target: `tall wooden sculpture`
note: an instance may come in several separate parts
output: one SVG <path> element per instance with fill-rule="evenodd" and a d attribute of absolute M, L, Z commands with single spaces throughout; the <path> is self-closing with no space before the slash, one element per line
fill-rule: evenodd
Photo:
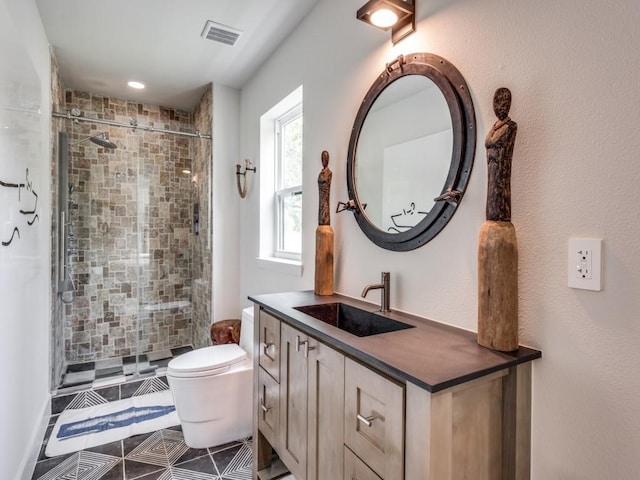
<path fill-rule="evenodd" d="M 488 172 L 488 189 L 486 211 L 486 220 L 480 230 L 478 256 L 478 344 L 498 351 L 512 351 L 518 349 L 518 281 L 517 276 L 518 262 L 517 243 L 515 229 L 511 221 L 511 189 L 510 184 L 512 157 L 517 129 L 517 124 L 508 117 L 511 104 L 511 92 L 506 88 L 499 88 L 495 93 L 493 103 L 494 111 L 498 119 L 487 135 L 485 144 L 487 152 Z"/>
<path fill-rule="evenodd" d="M 315 272 L 315 285 L 314 292 L 318 295 L 331 295 L 334 293 L 333 288 L 333 255 L 334 233 L 330 223 L 330 212 L 329 208 L 332 173 L 328 167 L 329 159 L 329 153 L 323 150 L 321 157 L 323 168 L 320 173 L 318 178 L 319 198 L 319 205 L 318 226 L 316 230 L 316 249 Z"/>

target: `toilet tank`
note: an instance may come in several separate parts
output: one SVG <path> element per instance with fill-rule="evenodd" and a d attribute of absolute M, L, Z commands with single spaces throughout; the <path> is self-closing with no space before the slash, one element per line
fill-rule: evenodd
<path fill-rule="evenodd" d="M 241 327 L 239 345 L 247 352 L 249 357 L 252 358 L 253 354 L 253 343 L 254 321 L 254 307 L 248 307 L 242 310 L 241 323 Z"/>

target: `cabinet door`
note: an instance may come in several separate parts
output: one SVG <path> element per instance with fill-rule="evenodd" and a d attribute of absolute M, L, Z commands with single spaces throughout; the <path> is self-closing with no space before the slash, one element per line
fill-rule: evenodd
<path fill-rule="evenodd" d="M 265 369 L 276 381 L 279 381 L 280 373 L 279 375 L 280 364 L 279 360 L 280 348 L 280 321 L 263 310 L 260 310 L 259 321 L 259 365 Z"/>
<path fill-rule="evenodd" d="M 307 462 L 308 480 L 340 479 L 343 475 L 344 468 L 343 463 L 344 419 L 342 413 L 344 409 L 344 356 L 331 348 L 310 338 L 310 348 L 308 362 L 308 453 Z"/>
<path fill-rule="evenodd" d="M 371 370 L 349 359 L 345 359 L 345 444 L 361 459 L 381 477 L 386 480 L 394 480 L 403 478 L 404 434 L 404 391 L 403 387 Z"/>
<path fill-rule="evenodd" d="M 377 475 L 352 452 L 345 445 L 344 450 L 344 480 L 381 480 L 379 476 Z"/>
<path fill-rule="evenodd" d="M 307 471 L 307 378 L 308 374 L 306 353 L 309 346 L 307 337 L 293 328 L 283 323 L 281 328 L 280 373 L 280 437 L 278 454 L 297 480 L 305 480 Z"/>
<path fill-rule="evenodd" d="M 262 368 L 258 366 L 258 410 L 257 414 L 258 420 L 258 427 L 271 446 L 278 448 L 279 416 L 279 384 Z"/>

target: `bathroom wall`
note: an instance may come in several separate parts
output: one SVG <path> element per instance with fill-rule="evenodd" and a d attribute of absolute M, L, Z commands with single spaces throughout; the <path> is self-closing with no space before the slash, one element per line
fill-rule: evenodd
<path fill-rule="evenodd" d="M 49 181 L 50 155 L 49 137 L 50 133 L 50 73 L 48 44 L 34 2 L 21 0 L 0 0 L 0 11 L 0 181 L 11 184 L 24 184 L 22 188 L 0 187 L 0 238 L 6 243 L 17 226 L 21 236 L 15 236 L 9 245 L 0 245 L 0 323 L 2 327 L 0 338 L 0 362 L 4 366 L 0 402 L 0 479 L 30 479 L 38 452 L 38 447 L 45 429 L 49 411 L 49 369 L 50 259 Z M 31 211 L 35 207 L 35 214 L 21 214 L 20 209 Z"/>
<path fill-rule="evenodd" d="M 349 212 L 331 216 L 335 233 L 336 291 L 357 298 L 364 285 L 378 280 L 381 271 L 391 271 L 391 307 L 476 331 L 477 313 L 477 235 L 484 220 L 487 176 L 484 137 L 495 120 L 491 102 L 496 87 L 508 86 L 514 95 L 511 116 L 519 125 L 513 161 L 513 219 L 519 243 L 520 342 L 543 350 L 543 358 L 533 366 L 532 478 L 570 480 L 635 479 L 640 471 L 640 406 L 640 374 L 640 321 L 640 218 L 636 190 L 640 183 L 637 90 L 640 79 L 640 10 L 634 0 L 615 2 L 543 2 L 491 0 L 417 0 L 417 32 L 394 47 L 389 35 L 356 20 L 355 13 L 365 0 L 322 0 L 242 89 L 240 156 L 256 162 L 259 170 L 259 117 L 299 85 L 304 84 L 303 276 L 292 276 L 263 268 L 258 264 L 259 188 L 253 188 L 239 206 L 241 283 L 240 301 L 248 306 L 247 294 L 313 288 L 314 239 L 317 217 L 317 178 L 322 150 L 329 150 L 333 175 L 331 204 L 346 200 L 346 157 L 351 128 L 363 96 L 386 63 L 401 53 L 432 52 L 447 58 L 464 74 L 475 103 L 478 137 L 474 168 L 465 198 L 447 228 L 427 245 L 410 253 L 385 252 L 368 241 Z M 567 288 L 567 240 L 572 237 L 603 238 L 604 291 L 595 292 Z"/>
<path fill-rule="evenodd" d="M 212 320 L 217 321 L 227 319 L 240 318 L 242 301 L 239 296 L 240 286 L 240 271 L 239 267 L 240 245 L 240 206 L 245 200 L 241 199 L 237 189 L 236 164 L 245 164 L 240 156 L 239 132 L 240 120 L 239 116 L 240 90 L 216 83 L 213 88 L 213 172 L 212 176 L 213 190 L 213 221 L 212 236 L 214 255 L 213 263 L 212 310 Z M 250 175 L 248 181 L 248 191 L 252 192 L 257 187 L 254 176 Z"/>
<path fill-rule="evenodd" d="M 194 209 L 197 204 L 198 219 L 197 234 L 193 238 L 192 276 L 193 280 L 192 307 L 193 335 L 192 345 L 196 348 L 210 345 L 211 306 L 212 288 L 212 234 L 211 209 L 212 205 L 211 190 L 212 140 L 193 138 L 192 180 L 195 191 L 193 195 Z M 208 135 L 211 131 L 213 111 L 213 96 L 212 85 L 210 85 L 195 108 L 193 114 L 195 130 Z"/>
<path fill-rule="evenodd" d="M 196 184 L 192 182 L 193 148 L 192 138 L 169 134 L 65 120 L 71 148 L 69 183 L 74 189 L 71 195 L 71 233 L 75 236 L 77 252 L 72 256 L 72 270 L 77 290 L 74 301 L 66 306 L 65 345 L 67 362 L 79 362 L 165 349 L 192 344 L 192 309 L 194 238 L 193 227 L 193 209 Z M 193 115 L 188 112 L 74 91 L 66 91 L 64 109 L 78 108 L 87 117 L 111 120 L 128 124 L 134 118 L 139 124 L 174 130 L 194 131 Z M 117 150 L 105 149 L 81 138 L 107 131 L 109 139 L 118 145 Z M 208 189 L 207 181 L 198 188 Z"/>
<path fill-rule="evenodd" d="M 53 388 L 59 384 L 64 372 L 65 355 L 64 342 L 64 322 L 65 312 L 64 305 L 59 296 L 57 287 L 61 273 L 58 269 L 58 262 L 51 261 L 51 306 L 50 329 L 51 336 L 50 361 L 50 372 L 51 378 L 50 383 Z M 51 173 L 50 178 L 51 200 L 51 259 L 59 258 L 61 248 L 58 244 L 58 216 L 58 185 L 58 132 L 64 131 L 64 119 L 52 117 L 50 138 L 51 150 Z M 64 91 L 57 60 L 52 51 L 50 56 L 51 74 L 51 111 L 62 111 L 64 103 Z"/>

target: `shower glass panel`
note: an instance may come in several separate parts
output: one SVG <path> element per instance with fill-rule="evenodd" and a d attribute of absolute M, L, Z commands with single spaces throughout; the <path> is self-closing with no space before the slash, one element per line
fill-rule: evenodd
<path fill-rule="evenodd" d="M 172 357 L 192 348 L 207 345 L 211 296 L 210 198 L 211 145 L 209 139 L 157 131 L 142 126 L 177 132 L 194 132 L 199 124 L 205 132 L 211 129 L 211 91 L 207 92 L 193 114 L 170 109 L 67 91 L 65 108 L 86 119 L 95 119 L 104 123 L 67 118 L 62 121 L 68 137 L 68 210 L 64 235 L 69 245 L 68 269 L 75 288 L 72 301 L 64 303 L 64 356 L 66 365 L 94 363 L 95 381 L 103 385 L 162 372 Z M 60 387 L 72 386 L 73 381 L 64 383 L 67 375 L 63 375 Z M 138 121 L 140 128 L 129 128 Z"/>
<path fill-rule="evenodd" d="M 67 234 L 70 240 L 70 270 L 76 289 L 73 301 L 66 306 L 65 341 L 67 363 L 95 362 L 96 380 L 133 372 L 138 350 L 138 262 L 137 241 L 138 229 L 137 184 L 139 137 L 133 132 L 118 131 L 111 127 L 79 122 L 66 122 L 69 129 L 69 220 Z M 106 148 L 89 140 L 102 132 L 108 133 L 108 137 L 118 148 Z M 86 112 L 88 118 L 93 112 Z"/>
<path fill-rule="evenodd" d="M 166 135 L 153 132 L 139 132 L 140 141 L 138 179 L 138 242 L 139 343 L 140 351 L 147 354 L 142 358 L 141 373 L 155 367 L 160 368 L 165 366 L 178 349 L 192 344 L 192 258 L 193 244 L 192 221 L 192 206 L 194 191 L 191 174 L 192 139 L 175 135 Z"/>

